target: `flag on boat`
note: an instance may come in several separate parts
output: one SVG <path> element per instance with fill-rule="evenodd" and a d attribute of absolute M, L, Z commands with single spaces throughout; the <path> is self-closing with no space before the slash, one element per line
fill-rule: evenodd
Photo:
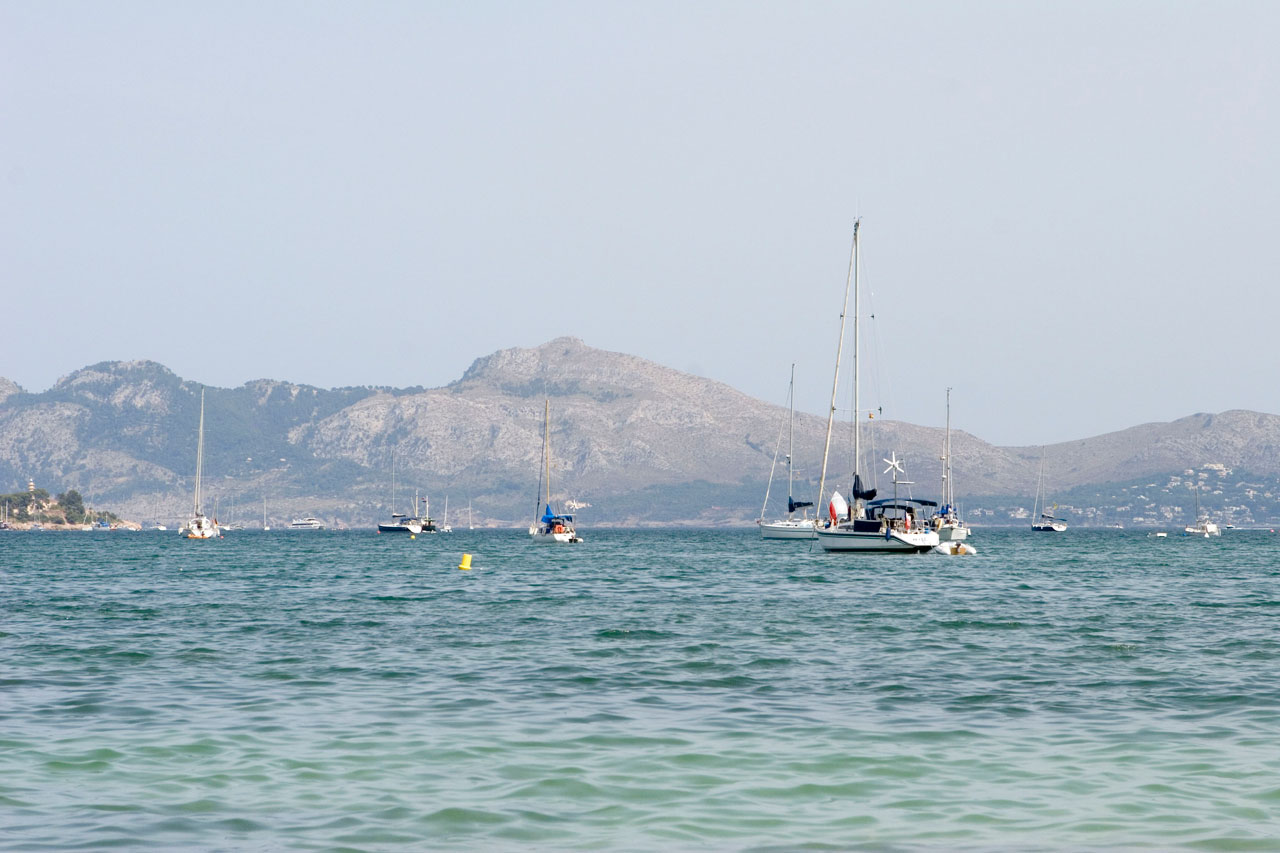
<path fill-rule="evenodd" d="M 833 521 L 838 522 L 847 516 L 848 512 L 848 504 L 844 497 L 837 491 L 833 493 L 829 506 L 829 510 L 830 516 Z"/>

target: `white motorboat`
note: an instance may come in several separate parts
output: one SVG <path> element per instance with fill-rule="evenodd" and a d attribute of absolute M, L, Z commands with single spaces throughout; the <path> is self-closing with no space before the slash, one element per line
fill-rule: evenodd
<path fill-rule="evenodd" d="M 812 502 L 796 502 L 792 496 L 794 443 L 793 436 L 794 406 L 794 383 L 795 365 L 792 363 L 788 399 L 789 412 L 788 419 L 788 451 L 786 458 L 788 486 L 787 509 L 786 517 L 772 521 L 764 521 L 767 508 L 781 440 L 781 431 L 779 434 L 761 513 L 757 522 L 763 539 L 801 539 L 810 540 L 815 537 L 814 519 L 807 518 L 807 509 L 802 518 L 796 519 L 793 514 L 798 510 L 813 506 Z"/>
<path fill-rule="evenodd" d="M 830 552 L 867 552 L 914 553 L 930 551 L 940 543 L 939 534 L 930 528 L 926 515 L 931 516 L 937 502 L 897 498 L 898 485 L 911 485 L 897 476 L 905 471 L 895 452 L 887 461 L 894 477 L 895 495 L 891 500 L 874 501 L 877 489 L 864 487 L 859 469 L 861 465 L 861 429 L 859 405 L 859 235 L 860 219 L 854 222 L 853 244 L 841 318 L 841 325 L 821 473 L 818 504 L 822 506 L 839 383 L 840 363 L 843 349 L 845 324 L 851 286 L 854 298 L 852 348 L 853 352 L 853 409 L 854 465 L 848 502 L 836 491 L 827 507 L 829 518 L 815 527 L 817 540 L 824 550 Z"/>
<path fill-rule="evenodd" d="M 301 518 L 296 518 L 291 521 L 288 527 L 289 530 L 325 530 L 326 526 L 324 522 L 313 516 L 306 516 Z"/>

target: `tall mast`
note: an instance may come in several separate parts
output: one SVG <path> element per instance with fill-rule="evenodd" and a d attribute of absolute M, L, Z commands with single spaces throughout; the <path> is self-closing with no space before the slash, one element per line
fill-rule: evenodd
<path fill-rule="evenodd" d="M 853 401 L 854 439 L 854 473 L 852 489 L 856 492 L 849 503 L 852 508 L 857 505 L 856 485 L 858 478 L 858 469 L 860 465 L 860 436 L 859 355 L 860 346 L 859 337 L 860 292 L 859 279 L 859 241 L 858 226 L 861 220 L 857 220 L 854 227 L 852 264 L 853 270 L 854 313 L 853 320 Z"/>
<path fill-rule="evenodd" d="M 1033 523 L 1038 523 L 1039 519 L 1039 512 L 1042 489 L 1045 454 L 1045 449 L 1042 444 L 1042 456 L 1040 464 L 1035 502 L 1033 509 Z"/>
<path fill-rule="evenodd" d="M 788 430 L 789 446 L 787 458 L 788 476 L 788 518 L 794 513 L 791 508 L 792 498 L 792 463 L 794 443 L 793 438 L 794 404 L 794 377 L 795 363 L 791 367 L 791 375 L 789 391 L 789 413 Z"/>
<path fill-rule="evenodd" d="M 201 405 L 198 432 L 198 441 L 194 501 L 194 517 L 199 517 L 201 513 L 201 500 L 203 453 L 204 411 L 204 390 L 202 387 L 201 398 Z"/>
<path fill-rule="evenodd" d="M 949 509 L 953 507 L 953 491 L 951 483 L 951 442 L 950 419 L 950 393 L 952 389 L 949 386 L 946 390 L 946 434 L 944 447 L 943 494 L 943 500 Z"/>
<path fill-rule="evenodd" d="M 828 464 L 830 444 L 837 399 L 840 367 L 844 338 L 850 288 L 853 280 L 857 254 L 859 218 L 854 225 L 853 248 L 851 254 L 849 271 L 846 282 L 846 287 L 841 315 L 840 334 L 838 343 L 831 401 L 829 408 L 822 466 L 820 477 L 820 485 L 816 510 L 821 515 L 824 504 L 825 482 Z"/>
<path fill-rule="evenodd" d="M 544 471 L 544 481 L 546 485 L 546 491 L 545 496 L 546 504 L 549 508 L 550 498 L 549 467 L 549 399 L 544 399 L 544 447 L 543 451 Z"/>

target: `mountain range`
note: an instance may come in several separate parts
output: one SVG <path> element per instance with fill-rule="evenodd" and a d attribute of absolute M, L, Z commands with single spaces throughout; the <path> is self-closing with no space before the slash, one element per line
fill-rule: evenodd
<path fill-rule="evenodd" d="M 724 385 L 633 356 L 591 348 L 575 338 L 560 338 L 535 348 L 509 348 L 478 359 L 457 381 L 440 388 L 359 387 L 324 389 L 263 378 L 236 388 L 206 388 L 205 503 L 219 505 L 226 520 L 260 519 L 264 499 L 274 524 L 293 515 L 313 514 L 353 526 L 367 526 L 394 510 L 409 511 L 414 492 L 429 496 L 438 519 L 447 494 L 453 514 L 470 504 L 476 524 L 518 525 L 534 514 L 543 442 L 544 401 L 549 410 L 552 496 L 584 503 L 583 524 L 741 524 L 757 517 L 787 410 Z M 24 490 L 29 479 L 52 493 L 75 487 L 90 504 L 132 518 L 177 521 L 190 506 L 201 387 L 152 361 L 100 363 L 74 372 L 44 392 L 31 393 L 0 377 L 0 491 Z M 1231 410 L 1141 426 L 1044 448 L 1045 483 L 1058 501 L 1111 494 L 1118 512 L 1132 489 L 1148 492 L 1158 486 L 1179 499 L 1178 486 L 1195 480 L 1256 495 L 1251 519 L 1265 524 L 1272 494 L 1280 495 L 1280 416 Z M 999 447 L 959 430 L 952 435 L 956 490 L 974 508 L 1031 505 L 1042 453 L 1041 447 Z M 942 429 L 876 419 L 863 435 L 877 455 L 904 455 L 918 495 L 935 496 L 940 489 Z M 826 417 L 795 415 L 797 499 L 813 500 L 821 462 Z M 847 422 L 833 445 L 829 482 L 848 481 Z M 1229 491 L 1205 489 L 1207 505 Z M 775 482 L 773 494 L 785 501 L 785 487 Z"/>

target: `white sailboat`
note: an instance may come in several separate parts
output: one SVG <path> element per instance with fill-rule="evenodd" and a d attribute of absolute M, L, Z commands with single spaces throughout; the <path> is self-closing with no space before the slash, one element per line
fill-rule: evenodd
<path fill-rule="evenodd" d="M 395 461 L 393 456 L 391 470 L 391 520 L 377 523 L 377 532 L 382 533 L 407 533 L 415 536 L 422 533 L 433 533 L 437 531 L 434 521 L 429 514 L 429 498 L 421 498 L 416 489 L 411 515 L 395 512 L 396 500 Z M 417 515 L 420 504 L 424 508 L 421 515 Z"/>
<path fill-rule="evenodd" d="M 268 523 L 267 514 L 267 503 L 264 495 L 263 502 L 263 520 L 262 531 L 270 531 L 270 527 Z"/>
<path fill-rule="evenodd" d="M 960 520 L 958 511 L 955 505 L 953 480 L 951 463 L 950 396 L 951 388 L 947 388 L 946 404 L 946 430 L 943 455 L 942 505 L 934 518 L 934 526 L 942 543 L 965 541 L 971 533 L 970 529 Z"/>
<path fill-rule="evenodd" d="M 472 508 L 470 499 L 469 498 L 468 507 L 468 529 L 473 531 L 474 527 L 472 520 Z"/>
<path fill-rule="evenodd" d="M 760 527 L 762 538 L 769 539 L 813 539 L 815 535 L 814 520 L 807 517 L 807 510 L 801 519 L 794 518 L 795 511 L 812 506 L 812 502 L 795 502 L 792 495 L 793 473 L 793 464 L 794 378 L 795 364 L 791 365 L 791 378 L 788 395 L 789 412 L 788 423 L 788 452 L 786 458 L 788 487 L 787 494 L 787 514 L 785 518 L 767 522 L 764 519 L 767 508 L 778 453 L 776 449 L 760 517 L 757 522 Z"/>
<path fill-rule="evenodd" d="M 1051 511 L 1056 510 L 1056 503 L 1052 510 L 1041 510 L 1041 503 L 1043 488 L 1043 479 L 1045 455 L 1042 445 L 1042 455 L 1038 480 L 1036 497 L 1033 512 L 1031 529 L 1036 532 L 1063 532 L 1068 528 L 1065 520 L 1054 516 Z"/>
<path fill-rule="evenodd" d="M 853 245 L 841 319 L 841 326 L 821 474 L 818 505 L 823 506 L 826 473 L 839 384 L 839 375 L 850 289 L 851 285 L 854 296 L 853 333 L 853 383 L 854 465 L 849 502 L 835 490 L 828 507 L 829 517 L 815 528 L 818 541 L 825 551 L 852 552 L 918 553 L 931 550 L 939 544 L 939 533 L 929 528 L 922 516 L 937 507 L 936 502 L 898 498 L 896 486 L 911 484 L 897 478 L 903 470 L 895 452 L 886 471 L 894 474 L 895 494 L 893 499 L 875 501 L 876 489 L 865 489 L 861 477 L 861 426 L 859 416 L 859 219 L 854 222 Z"/>
<path fill-rule="evenodd" d="M 202 387 L 199 424 L 193 510 L 192 517 L 180 532 L 188 539 L 209 539 L 219 537 L 221 533 L 216 518 L 211 519 L 202 512 L 202 481 L 204 430 L 204 390 Z"/>
<path fill-rule="evenodd" d="M 529 528 L 528 533 L 535 542 L 561 543 L 579 543 L 584 541 L 577 535 L 573 516 L 569 514 L 557 514 L 552 512 L 550 492 L 549 400 L 544 400 L 544 440 L 538 499 L 538 507 L 544 507 L 541 514 Z M 545 504 L 543 499 L 545 493 Z"/>
<path fill-rule="evenodd" d="M 1221 535 L 1221 529 L 1217 524 L 1209 519 L 1207 514 L 1202 514 L 1199 503 L 1199 483 L 1193 483 L 1191 487 L 1195 495 L 1195 505 L 1196 519 L 1195 524 L 1184 527 L 1184 533 L 1188 535 L 1197 536 L 1206 538 Z"/>
<path fill-rule="evenodd" d="M 444 533 L 452 533 L 452 528 L 448 522 L 448 496 L 446 494 L 443 521 L 439 528 L 439 532 Z"/>

